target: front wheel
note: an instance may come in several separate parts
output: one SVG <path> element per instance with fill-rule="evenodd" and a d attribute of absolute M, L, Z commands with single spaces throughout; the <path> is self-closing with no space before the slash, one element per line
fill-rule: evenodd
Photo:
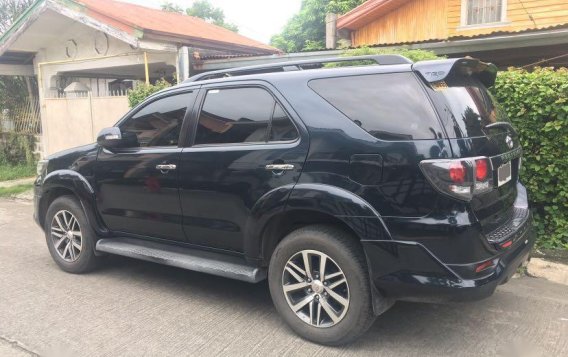
<path fill-rule="evenodd" d="M 352 342 L 366 332 L 375 320 L 372 307 L 372 300 L 367 268 L 364 254 L 360 245 L 352 236 L 342 230 L 327 226 L 308 226 L 290 233 L 275 249 L 269 266 L 269 283 L 271 295 L 277 310 L 290 327 L 301 336 L 314 342 L 330 345 L 339 345 Z"/>
<path fill-rule="evenodd" d="M 78 274 L 85 273 L 96 267 L 97 263 L 97 258 L 94 253 L 95 247 L 95 234 L 88 224 L 85 214 L 81 205 L 77 199 L 71 196 L 63 196 L 54 200 L 48 208 L 45 221 L 45 231 L 46 239 L 49 251 L 52 257 L 61 269 L 67 272 Z"/>

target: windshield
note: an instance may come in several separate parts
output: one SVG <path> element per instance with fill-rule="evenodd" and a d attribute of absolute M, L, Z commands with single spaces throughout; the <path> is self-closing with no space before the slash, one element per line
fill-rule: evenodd
<path fill-rule="evenodd" d="M 446 108 L 446 114 L 444 119 L 449 138 L 475 137 L 487 135 L 483 130 L 487 125 L 498 122 L 508 122 L 507 116 L 490 92 L 475 78 L 462 76 L 455 78 L 450 78 L 445 82 L 439 82 L 433 86 L 436 92 L 443 97 Z"/>

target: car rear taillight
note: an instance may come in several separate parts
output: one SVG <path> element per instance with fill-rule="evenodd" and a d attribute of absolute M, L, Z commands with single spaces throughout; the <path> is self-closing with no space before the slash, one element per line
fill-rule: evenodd
<path fill-rule="evenodd" d="M 479 159 L 475 161 L 476 165 L 476 180 L 481 181 L 483 181 L 487 179 L 488 173 L 488 164 L 486 159 Z"/>
<path fill-rule="evenodd" d="M 499 260 L 500 259 L 493 259 L 477 264 L 477 266 L 475 268 L 475 272 L 478 273 L 485 271 L 491 268 L 493 268 L 498 264 Z"/>
<path fill-rule="evenodd" d="M 489 159 L 485 157 L 474 157 L 476 158 L 455 159 L 425 160 L 420 163 L 421 170 L 434 187 L 443 193 L 464 200 L 471 200 L 474 195 L 487 192 L 493 189 L 493 173 L 491 163 Z"/>
<path fill-rule="evenodd" d="M 455 183 L 462 183 L 465 181 L 466 175 L 466 168 L 461 161 L 457 161 L 455 162 L 450 163 L 449 170 L 450 179 Z"/>

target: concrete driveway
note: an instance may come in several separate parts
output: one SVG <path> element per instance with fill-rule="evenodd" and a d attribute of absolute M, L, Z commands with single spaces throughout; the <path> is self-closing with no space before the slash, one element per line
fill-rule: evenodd
<path fill-rule="evenodd" d="M 0 200 L 0 356 L 53 355 L 99 356 L 104 355 L 193 355 L 197 356 L 214 355 L 267 355 L 334 356 L 338 355 L 411 356 L 568 356 L 568 287 L 533 278 L 518 278 L 500 287 L 494 296 L 483 301 L 465 304 L 441 305 L 398 303 L 378 320 L 366 336 L 353 345 L 341 348 L 327 348 L 304 341 L 287 329 L 274 309 L 265 283 L 254 285 L 117 257 L 108 260 L 102 269 L 85 276 L 70 275 L 59 270 L 48 253 L 42 233 L 32 220 L 32 207 L 31 203 Z"/>

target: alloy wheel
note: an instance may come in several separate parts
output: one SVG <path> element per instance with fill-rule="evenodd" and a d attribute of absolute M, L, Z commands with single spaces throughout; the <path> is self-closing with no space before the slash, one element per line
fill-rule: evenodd
<path fill-rule="evenodd" d="M 66 210 L 59 210 L 54 216 L 52 221 L 50 234 L 54 248 L 60 257 L 67 262 L 74 262 L 79 258 L 82 248 L 82 235 L 81 228 L 77 219 L 72 213 Z"/>
<path fill-rule="evenodd" d="M 349 306 L 349 288 L 346 277 L 337 263 L 326 254 L 315 250 L 303 250 L 292 256 L 285 265 L 282 278 L 282 288 L 289 306 L 296 315 L 304 322 L 314 327 L 323 328 L 334 326 L 344 318 Z"/>

